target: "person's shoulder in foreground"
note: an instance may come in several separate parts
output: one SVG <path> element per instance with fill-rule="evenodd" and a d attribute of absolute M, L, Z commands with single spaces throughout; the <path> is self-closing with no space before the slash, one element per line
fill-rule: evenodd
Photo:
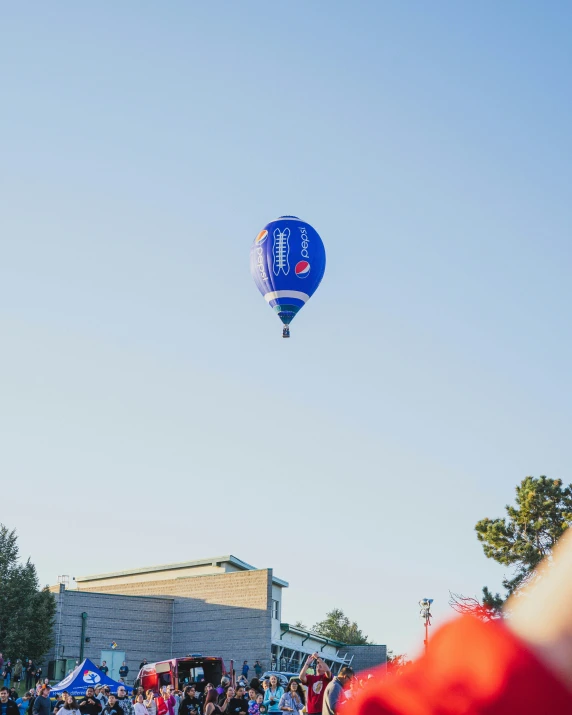
<path fill-rule="evenodd" d="M 363 689 L 343 706 L 343 715 L 448 715 L 467 713 L 474 715 L 560 715 L 572 711 L 572 692 L 538 660 L 529 648 L 501 622 L 484 623 L 475 618 L 467 616 L 459 619 L 441 629 L 433 640 L 428 654 L 417 661 L 402 675 L 386 677 L 378 674 L 369 680 Z"/>

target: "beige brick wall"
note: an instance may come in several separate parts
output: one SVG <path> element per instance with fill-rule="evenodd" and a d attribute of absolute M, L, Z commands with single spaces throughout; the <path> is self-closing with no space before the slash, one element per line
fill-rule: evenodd
<path fill-rule="evenodd" d="M 265 668 L 270 667 L 271 630 L 272 569 L 267 569 L 162 580 L 81 588 L 82 592 L 138 596 L 174 597 L 173 636 L 173 656 L 180 657 L 192 652 L 222 656 L 227 664 L 230 659 L 235 660 L 235 668 L 239 671 L 243 660 L 247 659 L 252 667 L 257 658 Z"/>
<path fill-rule="evenodd" d="M 82 584 L 81 591 L 129 595 L 164 596 L 199 599 L 206 603 L 262 610 L 270 610 L 269 584 L 271 585 L 271 568 L 262 570 L 244 571 L 223 574 L 187 577 L 168 580 L 144 581 L 136 583 L 87 587 Z"/>

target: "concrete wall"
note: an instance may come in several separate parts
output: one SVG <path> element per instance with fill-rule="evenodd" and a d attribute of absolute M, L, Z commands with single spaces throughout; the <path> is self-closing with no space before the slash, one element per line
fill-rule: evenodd
<path fill-rule="evenodd" d="M 127 664 L 130 670 L 128 679 L 131 683 L 138 670 L 140 662 L 146 657 L 150 662 L 170 657 L 171 649 L 171 626 L 174 598 L 131 598 L 126 596 L 92 593 L 73 590 L 67 590 L 56 595 L 57 607 L 54 641 L 59 627 L 60 637 L 60 647 L 56 657 L 79 658 L 81 637 L 82 611 L 88 614 L 85 636 L 90 638 L 90 642 L 84 644 L 84 655 L 99 665 L 101 650 L 109 650 L 111 642 L 116 640 L 119 650 L 126 651 Z M 55 646 L 45 660 L 52 660 L 55 656 Z"/>
<path fill-rule="evenodd" d="M 169 597 L 174 598 L 174 613 L 173 652 L 176 657 L 192 653 L 222 656 L 227 666 L 232 658 L 235 662 L 235 668 L 239 673 L 243 660 L 248 660 L 251 668 L 257 658 L 264 668 L 270 668 L 272 569 L 264 570 L 240 571 L 221 574 L 119 584 L 98 587 L 84 582 L 81 593 L 97 593 L 103 591 L 108 594 Z M 150 663 L 152 658 L 146 655 Z"/>
<path fill-rule="evenodd" d="M 351 656 L 353 655 L 352 668 L 357 672 L 361 671 L 370 672 L 381 665 L 385 665 L 387 660 L 387 647 L 384 645 L 376 645 L 354 646 L 349 645 L 341 649 L 342 654 L 346 652 Z"/>

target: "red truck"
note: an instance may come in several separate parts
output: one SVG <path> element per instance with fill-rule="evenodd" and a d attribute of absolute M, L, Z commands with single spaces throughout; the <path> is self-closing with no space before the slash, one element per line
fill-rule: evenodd
<path fill-rule="evenodd" d="M 135 687 L 143 687 L 145 691 L 151 689 L 157 693 L 163 685 L 172 685 L 176 690 L 181 690 L 188 685 L 195 685 L 199 691 L 203 690 L 207 683 L 211 683 L 216 687 L 220 682 L 222 677 L 227 674 L 222 657 L 205 657 L 200 655 L 177 658 L 146 664 L 141 669 L 135 682 Z"/>

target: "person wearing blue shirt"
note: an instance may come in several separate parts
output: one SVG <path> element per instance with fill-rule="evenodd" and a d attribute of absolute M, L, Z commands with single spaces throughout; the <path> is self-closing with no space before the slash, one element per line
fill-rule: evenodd
<path fill-rule="evenodd" d="M 23 697 L 19 698 L 15 701 L 18 707 L 19 713 L 21 715 L 26 715 L 29 708 L 30 697 L 29 693 L 25 693 Z"/>
<path fill-rule="evenodd" d="M 269 686 L 265 692 L 263 704 L 265 705 L 268 713 L 276 713 L 281 712 L 279 705 L 282 697 L 284 693 L 284 689 L 280 686 L 276 675 L 270 676 Z"/>

